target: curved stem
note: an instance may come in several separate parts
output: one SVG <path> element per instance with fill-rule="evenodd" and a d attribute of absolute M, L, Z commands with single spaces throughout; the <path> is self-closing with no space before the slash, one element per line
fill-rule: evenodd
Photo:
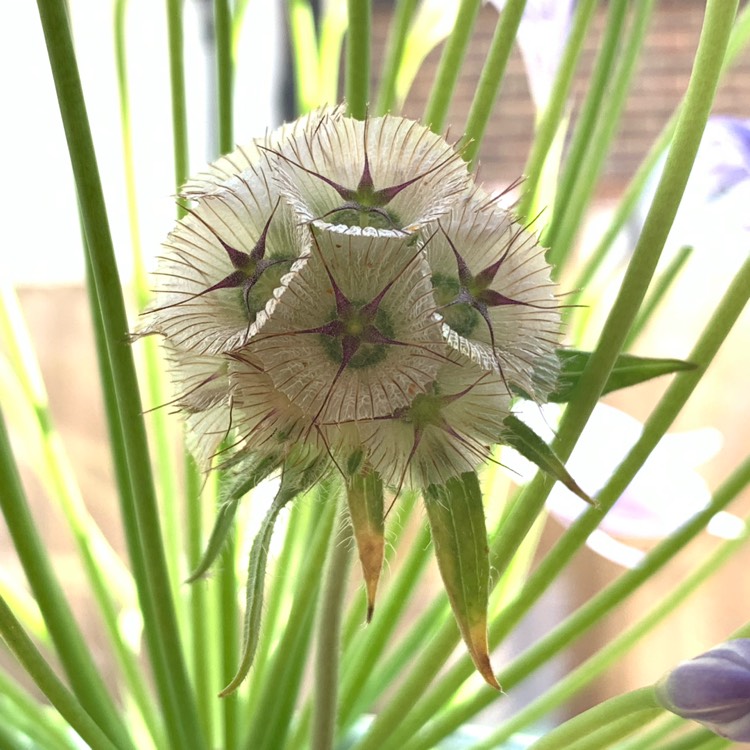
<path fill-rule="evenodd" d="M 649 686 L 615 697 L 600 704 L 577 716 L 553 730 L 532 745 L 528 750 L 558 750 L 569 747 L 572 743 L 597 731 L 604 725 L 621 718 L 626 714 L 638 714 L 651 713 L 660 707 L 655 698 L 653 687 Z"/>
<path fill-rule="evenodd" d="M 93 750 L 117 750 L 124 747 L 133 747 L 126 738 L 118 738 L 116 746 L 58 678 L 20 626 L 4 599 L 0 598 L 0 635 L 7 645 L 36 684 L 69 724 Z"/>

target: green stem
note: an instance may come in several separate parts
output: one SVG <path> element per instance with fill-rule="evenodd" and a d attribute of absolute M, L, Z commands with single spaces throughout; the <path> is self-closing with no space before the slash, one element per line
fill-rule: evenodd
<path fill-rule="evenodd" d="M 183 0 L 166 0 L 168 33 L 171 94 L 174 167 L 174 186 L 179 190 L 188 178 L 188 154 L 187 113 L 184 66 L 183 4 Z M 183 212 L 178 207 L 178 215 Z"/>
<path fill-rule="evenodd" d="M 234 74 L 232 52 L 232 14 L 229 0 L 214 0 L 214 12 L 217 84 L 219 128 L 219 150 L 221 154 L 228 153 L 234 148 L 233 123 L 233 84 Z"/>
<path fill-rule="evenodd" d="M 604 725 L 619 719 L 626 714 L 639 714 L 644 721 L 654 710 L 659 708 L 654 695 L 653 687 L 649 686 L 608 700 L 586 711 L 553 730 L 532 745 L 528 750 L 558 750 L 569 747 L 572 742 L 595 732 Z"/>
<path fill-rule="evenodd" d="M 0 485 L 3 489 L 0 495 L 0 506 L 18 556 L 74 693 L 84 708 L 114 742 L 129 748 L 133 746 L 116 708 L 91 658 L 91 653 L 76 623 L 32 518 L 13 456 L 3 416 L 0 411 Z"/>
<path fill-rule="evenodd" d="M 658 750 L 714 750 L 714 748 L 729 747 L 732 743 L 728 740 L 718 737 L 708 729 L 700 728 L 692 731 L 687 734 L 658 746 Z"/>
<path fill-rule="evenodd" d="M 481 4 L 481 0 L 461 0 L 454 27 L 447 39 L 423 118 L 424 123 L 437 133 L 441 132 L 444 128 L 448 110 L 463 62 L 467 52 L 471 36 Z"/>
<path fill-rule="evenodd" d="M 259 697 L 248 737 L 243 746 L 247 750 L 276 750 L 284 745 L 291 721 L 304 669 L 305 658 L 312 635 L 315 608 L 320 584 L 320 571 L 324 563 L 334 523 L 337 505 L 329 482 L 324 482 L 319 486 L 317 499 L 319 515 L 314 534 L 308 544 L 291 611 L 287 620 L 292 625 L 284 630 L 268 669 L 273 676 L 272 680 L 266 679 L 261 688 L 263 694 Z"/>
<path fill-rule="evenodd" d="M 220 616 L 220 621 L 222 685 L 228 684 L 233 678 L 240 660 L 239 644 L 240 640 L 240 629 L 238 617 L 238 603 L 237 599 L 238 585 L 236 570 L 236 541 L 234 531 L 230 531 L 225 543 L 221 563 L 218 586 L 216 591 Z M 235 750 L 239 745 L 239 694 L 235 692 L 222 698 L 221 706 L 223 725 L 223 750 Z"/>
<path fill-rule="evenodd" d="M 371 17 L 372 13 L 371 0 L 347 0 L 348 16 L 348 36 L 346 46 L 346 64 L 345 87 L 348 111 L 351 116 L 362 121 L 366 118 L 369 98 L 371 41 Z"/>
<path fill-rule="evenodd" d="M 463 152 L 464 159 L 470 164 L 472 169 L 476 169 L 481 143 L 503 80 L 507 64 L 526 4 L 526 0 L 509 0 L 504 7 L 496 26 L 492 41 L 477 85 L 465 128 L 464 139 L 466 146 Z"/>
<path fill-rule="evenodd" d="M 645 425 L 640 438 L 599 495 L 599 507 L 591 509 L 578 519 L 541 562 L 516 598 L 490 627 L 490 645 L 495 648 L 556 578 L 628 485 L 687 400 L 746 304 L 750 291 L 750 259 L 730 286 L 689 358 L 697 364 L 697 370 L 679 373 Z M 600 618 L 642 582 L 641 576 L 648 577 L 706 524 L 712 515 L 722 508 L 750 479 L 750 460 L 724 484 L 711 505 L 648 555 L 648 563 L 628 573 L 539 642 L 504 671 L 501 682 L 507 687 L 518 682 L 584 630 Z M 432 708 L 435 693 L 445 689 L 445 682 L 437 686 L 424 698 L 421 686 L 435 675 L 442 664 L 441 654 L 450 653 L 457 639 L 455 630 L 448 625 L 433 637 L 425 653 L 390 703 L 381 712 L 358 750 L 375 748 L 406 719 L 397 711 L 398 706 L 410 705 L 409 726 L 413 735 L 417 724 L 425 723 L 436 713 Z M 471 700 L 463 701 L 460 710 L 463 721 L 495 698 L 489 691 L 484 691 Z M 466 659 L 446 677 L 457 689 L 471 670 Z M 507 517 L 496 537 L 506 544 Z M 503 552 L 496 548 L 496 556 Z M 504 570 L 507 566 L 493 566 Z M 454 715 L 450 719 L 460 722 Z M 414 705 L 421 698 L 419 706 Z"/>
<path fill-rule="evenodd" d="M 534 201 L 547 154 L 554 140 L 560 123 L 563 119 L 571 86 L 588 29 L 598 5 L 597 0 L 583 0 L 576 5 L 569 38 L 552 87 L 549 101 L 539 123 L 532 147 L 523 172 L 527 177 L 524 187 L 525 192 L 518 205 L 518 214 L 522 219 L 527 218 Z"/>
<path fill-rule="evenodd" d="M 380 115 L 384 114 L 392 109 L 396 98 L 396 83 L 403 56 L 410 25 L 413 19 L 417 4 L 417 0 L 397 0 L 394 10 L 388 36 L 378 91 L 375 114 Z"/>
<path fill-rule="evenodd" d="M 128 0 L 117 0 L 114 19 L 115 51 L 122 134 L 123 163 L 125 174 L 126 197 L 133 263 L 135 303 L 139 311 L 144 308 L 151 298 L 140 238 L 140 229 L 138 211 L 126 54 L 126 21 Z M 175 531 L 166 538 L 166 553 L 173 590 L 173 596 L 177 596 L 179 583 L 180 527 L 176 501 L 178 494 L 172 436 L 166 410 L 156 408 L 150 415 L 150 422 L 153 427 L 156 458 L 154 463 L 165 527 Z M 147 338 L 143 343 L 143 357 L 147 399 L 149 404 L 159 406 L 167 402 L 166 389 L 158 352 L 157 342 L 152 338 Z"/>
<path fill-rule="evenodd" d="M 212 629 L 211 614 L 208 604 L 207 582 L 198 579 L 189 587 L 192 653 L 191 665 L 197 706 L 206 744 L 212 746 L 213 729 L 215 725 L 216 695 L 216 687 L 221 681 L 214 663 L 214 640 L 211 636 L 221 637 L 217 629 Z M 214 508 L 216 504 L 215 482 L 208 483 L 213 492 L 207 491 L 203 498 L 201 491 L 202 481 L 197 465 L 188 457 L 186 463 L 187 556 L 189 569 L 194 571 L 202 557 L 203 547 L 203 526 L 204 502 Z"/>
<path fill-rule="evenodd" d="M 353 545 L 348 515 L 342 514 L 339 524 L 339 530 L 331 536 L 331 543 L 320 604 L 318 623 L 318 635 L 316 647 L 311 746 L 312 750 L 333 750 L 338 702 L 338 682 L 341 645 L 340 641 L 342 612 L 352 560 Z"/>
<path fill-rule="evenodd" d="M 32 739 L 39 737 L 39 747 L 57 748 L 68 750 L 76 750 L 66 725 L 46 706 L 42 705 L 38 700 L 32 697 L 24 690 L 4 671 L 0 671 L 0 695 L 2 699 L 0 703 L 7 712 L 18 719 L 22 718 L 24 724 L 34 728 L 35 735 Z"/>
<path fill-rule="evenodd" d="M 87 255 L 107 343 L 107 348 L 132 492 L 121 498 L 123 503 L 134 502 L 134 516 L 137 520 L 139 544 L 131 544 L 131 550 L 144 556 L 143 563 L 133 563 L 141 575 L 147 570 L 147 579 L 138 581 L 139 593 L 151 598 L 153 605 L 144 609 L 155 618 L 145 626 L 154 631 L 154 639 L 160 644 L 170 678 L 170 690 L 176 698 L 167 712 L 172 714 L 170 725 L 182 738 L 183 746 L 194 745 L 200 736 L 193 696 L 190 689 L 182 653 L 174 604 L 166 562 L 139 393 L 132 353 L 127 340 L 128 326 L 93 144 L 68 23 L 65 3 L 60 0 L 39 0 L 39 7 L 75 179 L 86 240 Z"/>
<path fill-rule="evenodd" d="M 610 747 L 616 742 L 627 737 L 657 718 L 663 713 L 660 709 L 633 712 L 613 720 L 604 726 L 591 732 L 588 736 L 582 738 L 566 746 L 566 750 L 603 750 Z"/>
<path fill-rule="evenodd" d="M 129 738 L 120 731 L 114 732 L 112 741 L 58 678 L 23 630 L 4 600 L 0 597 L 0 635 L 14 655 L 38 687 L 69 724 L 93 750 L 118 750 L 118 748 L 134 748 Z M 0 437 L 5 438 L 4 425 L 0 421 Z M 108 718 L 103 724 L 111 732 L 111 723 Z M 89 689 L 96 690 L 102 687 L 94 682 Z"/>

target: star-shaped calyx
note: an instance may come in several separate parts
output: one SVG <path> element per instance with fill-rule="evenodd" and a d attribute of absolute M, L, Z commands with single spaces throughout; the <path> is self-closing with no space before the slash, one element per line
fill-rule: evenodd
<path fill-rule="evenodd" d="M 537 305 L 512 298 L 490 288 L 509 253 L 513 243 L 509 243 L 502 256 L 477 274 L 473 273 L 450 237 L 438 221 L 440 228 L 455 258 L 458 272 L 458 289 L 436 289 L 441 311 L 459 305 L 466 305 L 476 311 L 482 318 L 487 326 L 493 355 L 501 376 L 502 370 L 497 353 L 494 328 L 489 313 L 489 308 L 505 306 L 517 306 L 538 307 Z"/>
<path fill-rule="evenodd" d="M 250 302 L 250 294 L 262 275 L 268 268 L 283 263 L 290 263 L 289 259 L 277 258 L 272 260 L 265 257 L 267 236 L 271 224 L 279 204 L 279 198 L 276 203 L 260 234 L 259 238 L 250 253 L 238 250 L 227 243 L 214 228 L 199 213 L 188 207 L 184 209 L 208 229 L 213 235 L 226 253 L 232 265 L 234 270 L 219 281 L 186 299 L 164 306 L 151 309 L 149 312 L 158 312 L 179 305 L 196 298 L 221 289 L 241 288 L 246 310 L 252 323 L 252 312 Z"/>
<path fill-rule="evenodd" d="M 417 487 L 444 482 L 474 468 L 489 457 L 489 446 L 496 442 L 509 411 L 510 400 L 504 383 L 497 373 L 485 371 L 465 357 L 457 354 L 458 360 L 442 366 L 435 380 L 427 391 L 417 396 L 409 405 L 383 417 L 376 418 L 360 426 L 364 443 L 368 448 L 368 459 L 388 484 L 396 485 L 400 491 L 408 475 Z"/>
<path fill-rule="evenodd" d="M 279 180 L 299 215 L 307 222 L 327 220 L 349 226 L 370 226 L 377 229 L 411 231 L 445 212 L 448 206 L 447 200 L 463 190 L 469 178 L 465 165 L 457 152 L 427 129 L 414 123 L 404 128 L 404 121 L 386 117 L 361 122 L 346 118 L 334 123 L 323 123 L 313 136 L 288 142 L 279 149 L 264 147 L 270 158 L 277 157 L 280 163 Z M 377 147 L 377 159 L 370 159 L 373 141 Z M 406 190 L 420 183 L 419 195 Z M 336 192 L 336 199 L 327 188 L 321 189 L 321 183 Z M 334 153 L 339 155 L 335 161 L 329 156 Z M 381 186 L 376 188 L 376 175 Z"/>

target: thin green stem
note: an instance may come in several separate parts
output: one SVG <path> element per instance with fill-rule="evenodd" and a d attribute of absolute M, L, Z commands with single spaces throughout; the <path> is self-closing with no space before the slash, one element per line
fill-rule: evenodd
<path fill-rule="evenodd" d="M 231 151 L 234 147 L 233 122 L 233 90 L 234 70 L 232 52 L 232 14 L 229 0 L 214 0 L 214 17 L 217 79 L 219 152 L 223 154 Z"/>
<path fill-rule="evenodd" d="M 353 545 L 348 517 L 341 513 L 338 532 L 332 535 L 319 611 L 315 663 L 311 745 L 312 750 L 333 750 L 339 693 L 338 684 L 341 643 L 340 639 L 341 631 L 342 612 L 352 560 Z"/>
<path fill-rule="evenodd" d="M 236 544 L 235 533 L 230 531 L 226 540 L 221 560 L 218 585 L 216 591 L 218 608 L 220 615 L 221 647 L 221 685 L 229 684 L 237 670 L 237 666 L 240 662 L 240 626 L 238 616 L 238 584 L 236 572 Z M 223 726 L 223 750 L 236 750 L 239 746 L 239 694 L 235 692 L 222 698 L 221 706 Z"/>
<path fill-rule="evenodd" d="M 570 746 L 572 742 L 595 732 L 604 725 L 621 718 L 624 714 L 640 714 L 645 721 L 658 707 L 652 687 L 645 687 L 608 700 L 577 716 L 553 730 L 532 745 L 528 750 L 559 750 Z"/>
<path fill-rule="evenodd" d="M 58 748 L 66 750 L 76 750 L 70 734 L 63 722 L 59 721 L 55 713 L 31 696 L 3 671 L 0 671 L 0 703 L 6 712 L 16 717 L 23 718 L 24 724 L 34 727 L 41 747 Z"/>
<path fill-rule="evenodd" d="M 38 687 L 69 724 L 93 750 L 118 750 L 118 748 L 134 748 L 128 738 L 119 731 L 114 733 L 114 739 L 110 739 L 102 729 L 100 723 L 96 722 L 61 682 L 36 648 L 14 616 L 4 599 L 0 598 L 0 635 L 14 655 Z M 5 438 L 4 426 L 0 420 L 0 437 Z M 109 731 L 111 722 L 107 719 L 103 724 Z M 94 684 L 89 687 L 96 690 L 98 685 Z"/>
<path fill-rule="evenodd" d="M 654 709 L 650 711 L 646 710 L 634 712 L 615 719 L 599 729 L 594 729 L 589 735 L 567 745 L 565 750 L 604 750 L 611 747 L 614 743 L 632 734 L 660 716 L 663 712 L 659 709 Z"/>
<path fill-rule="evenodd" d="M 139 310 L 143 309 L 150 299 L 151 294 L 148 283 L 140 237 L 140 226 L 137 200 L 127 64 L 126 25 L 128 0 L 116 0 L 114 21 L 115 53 L 122 134 L 123 163 L 125 174 L 126 197 L 133 261 L 135 304 Z M 154 464 L 165 526 L 175 531 L 166 538 L 166 553 L 173 589 L 173 596 L 177 596 L 179 581 L 180 537 L 176 498 L 178 494 L 172 436 L 166 410 L 156 408 L 150 415 L 150 422 L 153 428 L 156 458 Z M 159 358 L 157 342 L 151 337 L 143 341 L 143 357 L 147 399 L 151 405 L 159 406 L 167 402 L 165 382 Z"/>
<path fill-rule="evenodd" d="M 247 750 L 275 750 L 283 746 L 288 732 L 304 669 L 305 658 L 312 635 L 314 620 L 315 604 L 320 586 L 320 571 L 323 565 L 334 523 L 337 505 L 333 497 L 331 484 L 325 481 L 318 489 L 319 518 L 314 533 L 308 545 L 300 575 L 297 579 L 296 595 L 287 621 L 293 625 L 284 629 L 268 669 L 274 680 L 266 679 L 261 689 L 262 693 L 258 700 L 249 734 L 243 746 Z"/>
<path fill-rule="evenodd" d="M 417 4 L 417 0 L 397 0 L 394 10 L 388 36 L 381 73 L 375 110 L 375 114 L 380 115 L 384 114 L 393 108 L 396 97 L 396 83 L 400 67 L 403 59 L 403 55 L 410 26 L 413 19 Z"/>
<path fill-rule="evenodd" d="M 607 23 L 594 68 L 594 72 L 573 133 L 560 179 L 553 217 L 542 238 L 542 244 L 552 248 L 549 258 L 554 263 L 560 261 L 555 255 L 557 234 L 571 199 L 574 186 L 580 177 L 582 164 L 589 156 L 593 135 L 603 115 L 602 108 L 606 97 L 618 90 L 622 99 L 622 91 L 628 91 L 621 79 L 630 66 L 621 63 L 617 81 L 612 81 L 618 50 L 624 50 L 628 60 L 638 59 L 641 46 L 640 42 L 642 38 L 634 29 L 627 39 L 622 40 L 629 3 L 617 1 L 610 4 Z M 642 3 L 637 18 L 648 17 L 649 13 L 643 13 Z M 620 115 L 609 107 L 606 116 Z M 596 146 L 605 152 L 607 144 L 602 143 Z M 625 76 L 625 85 L 630 77 Z"/>
<path fill-rule="evenodd" d="M 345 86 L 347 105 L 349 114 L 356 119 L 362 120 L 366 118 L 369 99 L 371 40 L 371 17 L 372 13 L 371 0 L 347 0 L 348 16 L 348 35 L 346 45 L 346 63 Z"/>
<path fill-rule="evenodd" d="M 437 133 L 444 129 L 448 110 L 463 62 L 467 52 L 471 36 L 481 5 L 481 0 L 461 0 L 454 27 L 447 39 L 423 118 L 424 123 Z"/>
<path fill-rule="evenodd" d="M 64 2 L 60 0 L 39 0 L 39 7 L 74 174 L 85 233 L 87 254 L 106 339 L 111 371 L 132 492 L 120 499 L 125 503 L 134 502 L 139 545 L 131 544 L 131 550 L 144 556 L 143 564 L 133 564 L 140 574 L 148 571 L 147 580 L 138 581 L 139 593 L 150 598 L 153 604 L 143 612 L 155 617 L 146 624 L 160 644 L 170 676 L 170 689 L 176 701 L 166 700 L 167 712 L 172 714 L 169 726 L 178 733 L 184 746 L 194 745 L 200 739 L 200 729 L 183 659 L 171 586 L 167 568 L 139 393 L 132 353 L 127 340 L 128 326 L 99 175 Z"/>
<path fill-rule="evenodd" d="M 206 744 L 212 746 L 213 729 L 216 723 L 216 693 L 221 680 L 214 660 L 215 644 L 220 634 L 212 628 L 211 618 L 214 613 L 209 608 L 206 581 L 199 580 L 192 583 L 189 590 L 190 600 L 190 629 L 192 649 L 191 667 L 197 706 Z M 187 557 L 189 570 L 195 570 L 202 556 L 203 548 L 203 525 L 204 503 L 216 506 L 215 482 L 209 482 L 204 497 L 201 492 L 203 482 L 197 467 L 189 457 L 186 462 Z"/>
<path fill-rule="evenodd" d="M 597 0 L 583 0 L 576 5 L 568 41 L 565 48 L 546 108 L 539 122 L 532 147 L 523 172 L 527 177 L 524 187 L 525 191 L 518 207 L 518 215 L 523 218 L 529 218 L 529 212 L 534 202 L 545 161 L 564 115 L 570 90 L 588 29 L 598 5 Z"/>
<path fill-rule="evenodd" d="M 183 6 L 183 0 L 166 0 L 169 52 L 172 116 L 173 151 L 174 159 L 174 184 L 178 190 L 188 178 L 188 147 L 187 110 L 185 86 L 184 61 Z"/>
<path fill-rule="evenodd" d="M 667 267 L 654 282 L 648 296 L 645 300 L 625 340 L 623 349 L 627 351 L 637 339 L 653 316 L 656 310 L 662 302 L 691 255 L 693 248 L 689 246 L 683 246 L 671 261 Z"/>
<path fill-rule="evenodd" d="M 472 169 L 476 168 L 482 140 L 503 80 L 507 64 L 526 4 L 526 0 L 509 0 L 504 7 L 496 26 L 492 41 L 477 85 L 465 128 L 464 139 L 466 146 L 463 152 L 463 158 L 470 163 Z"/>
<path fill-rule="evenodd" d="M 612 245 L 621 232 L 643 193 L 644 186 L 651 175 L 660 157 L 671 141 L 681 111 L 679 107 L 665 125 L 629 184 L 605 232 L 572 287 L 580 291 L 569 299 L 571 306 L 577 304 L 606 257 Z M 732 29 L 720 75 L 720 79 L 728 69 L 734 65 L 750 39 L 750 5 L 740 12 Z"/>

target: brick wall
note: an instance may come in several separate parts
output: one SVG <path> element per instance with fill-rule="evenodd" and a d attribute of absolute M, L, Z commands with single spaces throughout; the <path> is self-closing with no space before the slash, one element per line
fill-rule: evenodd
<path fill-rule="evenodd" d="M 618 193 L 636 169 L 641 159 L 678 104 L 686 88 L 700 32 L 705 4 L 694 0 L 662 0 L 656 6 L 618 134 L 606 164 L 601 187 L 603 193 Z M 505 80 L 486 134 L 481 153 L 482 173 L 486 181 L 506 184 L 521 174 L 530 143 L 534 116 L 520 54 L 514 48 L 508 67 Z M 473 95 L 498 17 L 493 6 L 484 6 L 481 11 L 454 97 L 448 120 L 454 136 L 462 132 Z M 724 80 L 713 109 L 717 113 L 750 118 L 750 50 L 746 50 Z M 576 107 L 583 100 L 606 20 L 607 4 L 603 3 L 592 23 L 573 88 Z M 417 118 L 423 113 L 440 57 L 439 47 L 426 60 L 407 99 L 404 110 L 407 115 Z M 376 76 L 379 70 L 391 12 L 387 3 L 377 3 L 375 16 L 374 69 Z"/>

